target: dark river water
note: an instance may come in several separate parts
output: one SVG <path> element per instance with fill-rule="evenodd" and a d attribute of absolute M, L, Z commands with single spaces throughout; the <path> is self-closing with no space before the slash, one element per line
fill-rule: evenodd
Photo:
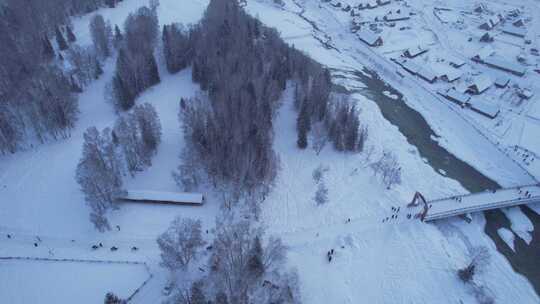
<path fill-rule="evenodd" d="M 501 187 L 498 183 L 486 176 L 439 145 L 436 140 L 437 136 L 420 113 L 408 106 L 403 100 L 403 95 L 380 79 L 376 73 L 364 69 L 364 73 L 355 72 L 355 76 L 367 87 L 359 92 L 377 103 L 383 115 L 389 122 L 398 127 L 399 131 L 404 135 L 409 143 L 417 148 L 420 154 L 435 171 L 457 181 L 470 192 L 478 192 L 490 189 L 496 189 Z M 520 206 L 522 210 L 534 225 L 533 238 L 529 246 L 519 237 L 515 237 L 515 253 L 498 235 L 497 230 L 503 227 L 509 229 L 511 225 L 509 220 L 501 210 L 484 211 L 486 221 L 485 232 L 494 242 L 498 251 L 504 255 L 510 263 L 515 271 L 525 276 L 535 288 L 536 293 L 540 295 L 540 216 L 526 206 Z M 387 91 L 398 98 L 391 98 L 382 93 Z M 464 220 L 463 225 L 467 224 Z"/>

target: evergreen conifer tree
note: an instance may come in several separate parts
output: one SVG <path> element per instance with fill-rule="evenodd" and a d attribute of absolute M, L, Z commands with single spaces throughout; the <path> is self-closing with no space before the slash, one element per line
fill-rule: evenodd
<path fill-rule="evenodd" d="M 59 27 L 57 27 L 55 31 L 56 40 L 59 48 L 60 50 L 64 50 L 68 48 L 67 42 L 66 41 L 61 32 Z"/>

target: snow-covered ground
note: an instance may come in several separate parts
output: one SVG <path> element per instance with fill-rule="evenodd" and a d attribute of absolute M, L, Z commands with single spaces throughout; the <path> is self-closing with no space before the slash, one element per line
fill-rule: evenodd
<path fill-rule="evenodd" d="M 292 108 L 292 89 L 285 92 L 275 124 L 276 137 L 274 147 L 280 157 L 281 167 L 275 187 L 264 203 L 262 217 L 268 232 L 282 237 L 289 247 L 289 264 L 299 270 L 303 303 L 472 303 L 475 298 L 456 276 L 456 269 L 466 265 L 473 247 L 486 246 L 491 254 L 491 261 L 475 279 L 495 297 L 497 303 L 536 303 L 540 300 L 526 279 L 514 271 L 483 230 L 485 220 L 482 214 L 475 214 L 470 225 L 459 219 L 450 219 L 438 226 L 406 219 L 404 206 L 417 190 L 431 198 L 466 192 L 459 183 L 435 172 L 419 155 L 395 126 L 385 120 L 376 104 L 360 94 L 350 96 L 360 110 L 361 121 L 369 127 L 370 133 L 367 146 L 374 151 L 370 160 L 366 154 L 336 153 L 329 144 L 318 156 L 311 148 L 300 152 L 296 147 L 296 114 Z M 81 116 L 70 138 L 37 146 L 30 150 L 0 158 L 0 256 L 25 256 L 136 261 L 145 261 L 154 277 L 133 300 L 134 303 L 156 303 L 162 300 L 161 292 L 168 273 L 159 266 L 159 253 L 155 239 L 177 215 L 202 219 L 203 231 L 213 226 L 220 202 L 210 194 L 203 207 L 136 204 L 125 203 L 110 215 L 110 225 L 122 227 L 103 234 L 95 231 L 88 219 L 88 209 L 74 177 L 76 165 L 81 153 L 82 135 L 86 128 L 94 125 L 101 129 L 114 123 L 115 113 L 104 98 L 105 86 L 112 76 L 115 61 L 111 59 L 105 64 L 103 76 L 86 88 L 80 96 Z M 316 1 L 303 1 L 300 6 L 289 0 L 283 9 L 267 1 L 250 0 L 246 9 L 270 26 L 278 28 L 285 40 L 337 71 L 361 70 L 365 66 L 379 70 L 384 79 L 404 93 L 407 102 L 424 115 L 433 129 L 441 136 L 440 144 L 487 175 L 505 185 L 529 183 L 530 177 L 488 140 L 470 126 L 457 110 L 440 101 L 418 81 L 403 80 L 394 74 L 397 66 L 362 44 L 348 30 L 349 15 Z M 149 102 L 156 107 L 163 126 L 163 139 L 151 168 L 127 180 L 126 188 L 165 191 L 178 191 L 170 172 L 177 166 L 183 140 L 177 114 L 180 97 L 191 97 L 199 88 L 192 83 L 189 69 L 169 76 L 160 65 L 161 83 L 142 94 L 136 103 Z M 160 22 L 196 22 L 201 16 L 208 1 L 162 0 L 158 11 Z M 367 166 L 386 149 L 393 150 L 402 166 L 403 184 L 387 191 Z M 79 297 L 81 303 L 94 303 L 109 290 L 123 294 L 146 278 L 120 269 L 111 284 L 95 283 L 90 290 L 97 298 Z M 142 0 L 125 0 L 117 8 L 100 10 L 107 21 L 121 25 L 128 14 L 147 2 Z M 320 165 L 329 167 L 323 178 L 329 190 L 329 203 L 317 207 L 313 200 L 316 188 L 311 172 Z M 43 284 L 44 272 L 27 265 L 11 264 L 0 268 L 0 286 L 20 267 L 19 279 L 35 275 L 36 284 Z M 518 236 L 525 239 L 532 226 L 518 209 L 512 208 L 507 213 Z M 87 28 L 90 16 L 74 19 L 74 29 L 80 43 L 87 44 L 90 40 Z M 114 270 L 72 264 L 74 272 L 96 275 Z M 10 282 L 9 290 L 27 290 L 26 280 Z M 402 206 L 397 219 L 382 222 L 392 214 L 391 206 Z M 362 85 L 353 79 L 339 80 L 350 89 Z M 326 49 L 313 35 L 322 40 L 329 39 L 336 49 Z M 337 250 L 333 263 L 326 262 L 326 252 L 331 249 Z M 28 303 L 9 292 L 8 303 Z M 107 247 L 93 251 L 89 248 L 100 241 Z M 318 31 L 303 18 L 316 22 Z M 111 246 L 120 247 L 115 253 L 107 249 Z M 60 275 L 67 281 L 72 272 Z M 35 248 L 36 235 L 42 240 Z M 132 246 L 140 248 L 137 252 L 129 251 Z M 57 284 L 51 280 L 46 286 Z"/>
<path fill-rule="evenodd" d="M 0 283 L 0 291 L 3 301 L 11 303 L 66 303 L 73 299 L 83 299 L 88 303 L 99 303 L 103 301 L 103 292 L 113 288 L 120 297 L 127 298 L 146 280 L 149 275 L 146 271 L 144 265 L 116 264 L 107 264 L 64 262 L 40 261 L 10 260 L 12 261 L 0 261 Z M 27 288 L 22 289 L 23 285 Z"/>

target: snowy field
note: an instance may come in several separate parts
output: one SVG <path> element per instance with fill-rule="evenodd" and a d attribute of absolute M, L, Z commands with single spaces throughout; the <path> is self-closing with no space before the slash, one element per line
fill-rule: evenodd
<path fill-rule="evenodd" d="M 1 269 L 0 274 L 0 293 L 4 303 L 67 303 L 66 299 L 83 299 L 85 303 L 99 303 L 103 301 L 103 295 L 113 289 L 120 296 L 126 298 L 132 294 L 149 276 L 143 265 L 109 264 L 65 262 L 13 260 L 1 260 L 0 265 Z M 23 286 L 27 287 L 22 290 Z"/>
<path fill-rule="evenodd" d="M 264 203 L 262 217 L 269 234 L 281 236 L 289 247 L 289 264 L 299 270 L 303 303 L 474 303 L 475 299 L 470 289 L 459 281 L 455 271 L 469 262 L 469 254 L 475 246 L 487 246 L 491 255 L 490 263 L 477 275 L 477 281 L 500 303 L 538 303 L 539 297 L 525 278 L 514 271 L 484 231 L 485 220 L 482 214 L 474 214 L 470 225 L 459 219 L 450 219 L 438 226 L 406 219 L 403 212 L 395 220 L 382 222 L 391 213 L 391 206 L 405 206 L 417 190 L 429 197 L 441 197 L 466 192 L 460 184 L 439 174 L 426 164 L 397 128 L 385 120 L 376 104 L 358 93 L 350 97 L 360 108 L 361 121 L 369 127 L 370 133 L 367 146 L 373 148 L 373 155 L 337 153 L 328 145 L 318 156 L 311 148 L 300 152 L 296 147 L 296 114 L 292 108 L 292 89 L 287 89 L 274 125 L 276 135 L 274 148 L 279 155 L 281 164 L 275 187 Z M 159 266 L 159 253 L 155 239 L 177 215 L 201 219 L 204 231 L 213 227 L 220 201 L 208 190 L 206 203 L 200 207 L 134 204 L 124 203 L 110 217 L 111 226 L 121 228 L 102 234 L 95 231 L 88 219 L 88 209 L 74 177 L 76 165 L 81 154 L 82 134 L 87 127 L 96 125 L 99 129 L 113 125 L 115 118 L 114 109 L 104 99 L 106 83 L 110 81 L 114 67 L 114 58 L 105 63 L 104 74 L 79 96 L 81 111 L 80 118 L 70 138 L 37 146 L 29 150 L 0 158 L 0 255 L 50 256 L 69 258 L 93 258 L 147 262 L 155 278 L 133 299 L 133 303 L 160 303 L 167 272 Z M 362 44 L 349 30 L 349 15 L 317 1 L 286 1 L 283 9 L 267 1 L 249 0 L 246 9 L 266 24 L 278 28 L 285 40 L 327 66 L 343 72 L 370 67 L 380 71 L 384 79 L 404 93 L 408 103 L 424 115 L 430 125 L 440 136 L 441 145 L 485 174 L 504 185 L 529 184 L 532 178 L 487 139 L 467 124 L 476 118 L 442 102 L 419 80 L 403 80 L 394 74 L 397 66 L 386 58 L 396 50 L 387 49 L 388 54 L 377 53 Z M 59 267 L 55 263 L 2 263 L 0 270 L 0 292 L 7 303 L 35 303 L 35 297 L 42 291 L 52 297 L 48 303 L 63 302 L 59 297 L 93 293 L 79 303 L 95 303 L 101 300 L 107 288 L 123 296 L 147 278 L 144 269 L 125 267 L 114 268 L 71 264 Z M 190 69 L 170 76 L 160 63 L 161 82 L 138 97 L 137 103 L 150 102 L 156 107 L 163 127 L 163 138 L 151 168 L 127 180 L 126 188 L 162 191 L 179 191 L 170 173 L 179 164 L 178 156 L 184 144 L 177 116 L 180 97 L 191 97 L 199 88 L 192 83 Z M 158 12 L 160 23 L 180 22 L 193 23 L 200 18 L 208 1 L 161 0 Z M 386 149 L 392 149 L 402 165 L 403 184 L 387 191 L 367 166 Z M 113 24 L 121 25 L 128 14 L 148 2 L 141 0 L 125 0 L 116 8 L 97 11 Z M 317 187 L 311 173 L 320 165 L 329 167 L 324 179 L 329 190 L 329 204 L 317 207 L 312 200 Z M 512 223 L 512 230 L 525 240 L 533 226 L 518 208 L 505 211 Z M 72 20 L 79 43 L 90 44 L 88 25 L 91 15 Z M 90 246 L 98 242 L 121 248 L 118 252 L 111 252 L 106 248 L 92 252 Z M 29 279 L 37 285 L 36 290 L 22 298 L 15 290 L 25 290 Z M 72 287 L 57 294 L 51 292 L 61 281 Z M 45 282 L 46 274 L 59 271 L 58 282 Z M 332 248 L 336 250 L 335 260 L 328 264 L 325 253 Z M 341 80 L 349 88 L 361 87 L 356 79 Z M 323 48 L 319 39 L 329 40 L 335 49 Z M 419 32 L 420 38 L 436 40 L 431 33 Z M 509 243 L 512 232 L 499 231 Z M 37 249 L 33 245 L 37 235 L 43 241 Z M 137 253 L 129 252 L 131 245 L 141 248 Z M 73 280 L 74 274 L 82 274 L 83 280 Z M 317 23 L 317 31 L 304 18 Z M 479 124 L 481 131 L 490 127 Z"/>

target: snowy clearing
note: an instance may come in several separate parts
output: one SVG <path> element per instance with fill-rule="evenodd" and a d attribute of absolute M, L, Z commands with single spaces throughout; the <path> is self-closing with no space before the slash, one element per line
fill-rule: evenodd
<path fill-rule="evenodd" d="M 0 260 L 0 283 L 0 293 L 5 303 L 65 303 L 67 299 L 83 299 L 88 303 L 99 303 L 103 301 L 103 295 L 112 290 L 125 298 L 131 295 L 149 276 L 144 265 L 110 264 L 42 261 L 8 260 Z M 50 284 L 52 279 L 55 284 Z M 22 286 L 26 286 L 23 291 Z"/>

